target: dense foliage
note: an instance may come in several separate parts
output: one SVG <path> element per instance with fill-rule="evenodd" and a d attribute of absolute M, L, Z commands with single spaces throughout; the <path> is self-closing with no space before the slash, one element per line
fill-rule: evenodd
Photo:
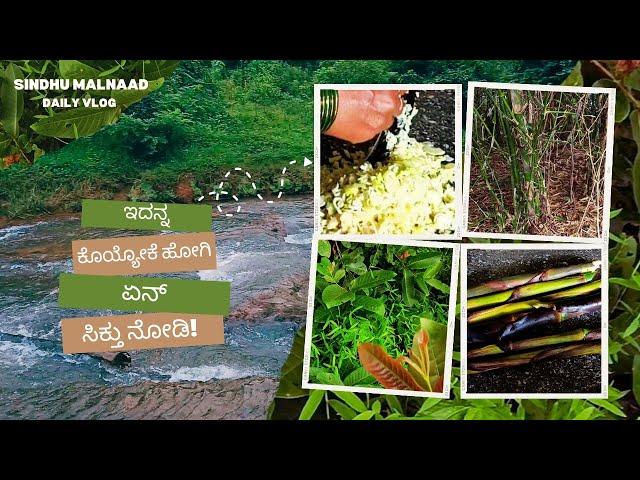
<path fill-rule="evenodd" d="M 57 211 L 77 211 L 82 198 L 129 198 L 137 200 L 189 201 L 217 181 L 228 167 L 239 165 L 250 168 L 259 188 L 263 190 L 278 190 L 278 168 L 283 162 L 312 155 L 312 107 L 313 84 L 317 82 L 376 83 L 406 82 L 427 83 L 463 83 L 470 80 L 558 83 L 571 69 L 573 62 L 569 61 L 326 61 L 183 61 L 160 88 L 127 109 L 118 122 L 101 130 L 91 137 L 75 140 L 56 152 L 51 148 L 31 166 L 28 161 L 8 157 L 4 159 L 5 168 L 0 168 L 0 216 L 21 217 Z M 292 168 L 284 188 L 287 193 L 310 191 L 313 185 L 310 169 Z M 246 185 L 234 185 L 240 192 Z"/>
<path fill-rule="evenodd" d="M 135 61 L 119 60 L 82 61 L 74 60 L 33 60 L 11 61 L 2 60 L 0 64 L 0 157 L 4 157 L 3 166 L 16 163 L 29 164 L 48 152 L 54 151 L 67 143 L 61 139 L 75 139 L 92 135 L 104 126 L 114 123 L 126 108 L 141 100 L 153 91 L 161 87 L 165 79 L 174 71 L 179 62 L 172 60 L 139 60 Z M 97 81 L 106 83 L 107 79 L 118 80 L 134 89 L 121 89 L 115 84 L 112 91 L 99 88 Z M 82 84 L 89 80 L 95 90 L 73 89 L 75 80 Z M 55 108 L 51 105 L 63 99 L 68 103 L 76 101 L 71 107 Z M 88 107 L 83 103 L 93 101 L 99 105 L 101 101 L 106 105 L 101 108 Z M 148 87 L 138 88 L 137 82 L 141 78 L 148 82 Z M 31 81 L 37 85 L 36 90 L 29 86 Z M 16 87 L 21 84 L 25 89 Z"/>
<path fill-rule="evenodd" d="M 321 241 L 318 246 L 319 257 L 317 264 L 314 322 L 311 352 L 312 380 L 318 383 L 331 384 L 344 380 L 351 385 L 371 384 L 371 378 L 362 372 L 358 349 L 361 344 L 374 343 L 382 347 L 387 354 L 395 358 L 406 354 L 412 344 L 415 335 L 421 328 L 421 319 L 427 318 L 443 325 L 447 323 L 451 269 L 451 249 L 421 248 L 393 245 Z M 357 376 L 357 384 L 346 380 Z"/>

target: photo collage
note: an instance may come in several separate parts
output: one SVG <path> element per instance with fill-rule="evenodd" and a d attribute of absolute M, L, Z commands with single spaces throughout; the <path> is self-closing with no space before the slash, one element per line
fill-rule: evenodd
<path fill-rule="evenodd" d="M 607 365 L 608 301 L 607 282 L 609 215 L 613 154 L 615 88 L 602 88 L 472 82 L 468 84 L 315 84 L 314 101 L 314 226 L 305 335 L 302 387 L 310 389 L 441 398 L 450 398 L 451 388 L 460 388 L 462 398 L 607 398 L 608 376 Z M 452 369 L 460 367 L 460 385 L 451 385 Z"/>

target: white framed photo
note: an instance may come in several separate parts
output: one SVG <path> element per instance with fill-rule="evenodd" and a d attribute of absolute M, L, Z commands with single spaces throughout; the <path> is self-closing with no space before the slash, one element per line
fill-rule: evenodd
<path fill-rule="evenodd" d="M 606 245 L 547 243 L 501 244 L 463 244 L 461 251 L 460 341 L 461 355 L 461 394 L 463 398 L 522 398 L 569 399 L 608 398 L 608 251 Z"/>
<path fill-rule="evenodd" d="M 315 84 L 314 96 L 314 229 L 317 234 L 342 235 L 361 235 L 365 238 L 381 240 L 400 238 L 409 238 L 417 240 L 458 240 L 462 238 L 462 84 Z M 404 100 L 404 108 L 390 127 L 363 142 L 353 143 L 329 130 L 325 133 L 321 132 L 321 94 L 322 90 L 335 90 L 345 105 L 358 101 L 347 97 L 366 93 L 372 98 L 364 99 L 374 104 L 388 100 L 373 100 L 384 95 L 401 95 Z M 347 127 L 342 126 L 342 136 L 349 136 L 349 129 L 358 130 L 359 124 L 356 116 Z"/>
<path fill-rule="evenodd" d="M 468 86 L 464 165 L 464 204 L 463 237 L 480 238 L 602 244 L 608 238 L 615 116 L 615 89 L 608 88 L 469 82 Z"/>
<path fill-rule="evenodd" d="M 302 381 L 302 388 L 365 393 L 441 398 L 449 398 L 450 392 L 460 245 L 454 243 L 402 240 L 369 243 L 358 236 L 336 238 L 329 235 L 314 236 L 312 247 Z"/>

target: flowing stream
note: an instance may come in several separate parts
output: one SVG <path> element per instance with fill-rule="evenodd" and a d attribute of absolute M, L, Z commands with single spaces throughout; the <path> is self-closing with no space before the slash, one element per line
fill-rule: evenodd
<path fill-rule="evenodd" d="M 131 352 L 132 362 L 130 368 L 122 369 L 87 355 L 66 355 L 62 353 L 60 319 L 68 317 L 117 314 L 122 312 L 108 311 L 71 310 L 58 307 L 58 274 L 71 271 L 70 247 L 71 240 L 150 233 L 81 228 L 79 218 L 54 218 L 0 229 L 0 414 L 9 407 L 10 399 L 22 394 L 37 397 L 37 391 L 43 392 L 77 383 L 114 386 L 129 385 L 144 381 L 166 382 L 219 380 L 259 376 L 276 377 L 289 352 L 292 340 L 300 322 L 289 319 L 270 319 L 252 318 L 225 322 L 225 345 L 137 351 Z M 257 295 L 272 291 L 280 281 L 293 275 L 308 275 L 312 225 L 312 196 L 288 197 L 269 205 L 256 201 L 243 203 L 243 213 L 232 217 L 216 217 L 212 224 L 217 237 L 218 270 L 158 275 L 168 277 L 231 280 L 231 311 Z"/>

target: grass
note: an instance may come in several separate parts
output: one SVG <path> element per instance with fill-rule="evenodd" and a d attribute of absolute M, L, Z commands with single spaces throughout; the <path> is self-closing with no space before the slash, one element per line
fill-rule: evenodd
<path fill-rule="evenodd" d="M 607 100 L 605 95 L 558 92 L 505 90 L 477 88 L 474 100 L 471 203 L 470 226 L 473 230 L 509 233 L 598 237 L 601 233 L 604 167 L 606 140 L 606 122 Z"/>
<path fill-rule="evenodd" d="M 132 130 L 119 124 L 108 127 L 93 137 L 74 141 L 62 149 L 47 155 L 32 166 L 17 165 L 0 170 L 0 216 L 19 218 L 62 211 L 79 211 L 82 198 L 111 199 L 120 194 L 134 200 L 151 201 L 180 201 L 176 194 L 178 182 L 186 178 L 195 192 L 206 191 L 219 182 L 227 170 L 238 165 L 252 172 L 253 179 L 261 191 L 279 191 L 280 170 L 291 160 L 298 160 L 298 164 L 288 168 L 284 189 L 285 193 L 306 192 L 312 190 L 312 172 L 302 168 L 300 160 L 312 152 L 312 137 L 307 118 L 311 116 L 311 106 L 300 101 L 281 102 L 278 106 L 265 106 L 249 102 L 235 105 L 229 109 L 230 118 L 226 126 L 215 128 L 205 125 L 184 122 L 184 137 L 179 148 L 151 155 L 147 159 L 126 144 Z M 231 178 L 232 186 L 242 193 L 251 193 L 251 188 L 246 179 Z"/>

